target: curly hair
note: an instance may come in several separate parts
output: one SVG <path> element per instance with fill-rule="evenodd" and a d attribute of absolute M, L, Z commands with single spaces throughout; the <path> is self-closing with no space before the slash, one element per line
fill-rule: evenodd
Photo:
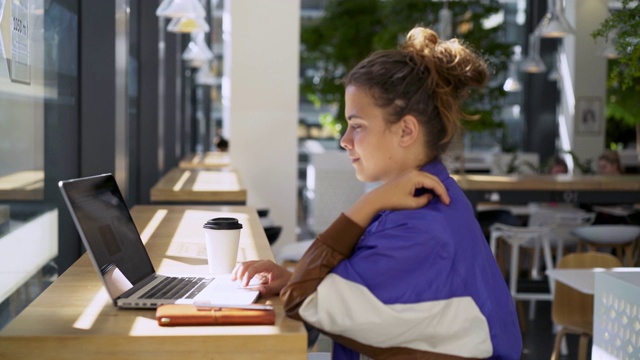
<path fill-rule="evenodd" d="M 466 98 L 471 88 L 484 86 L 488 79 L 487 65 L 482 57 L 457 39 L 443 40 L 431 29 L 416 26 L 408 33 L 405 43 L 398 49 L 377 51 L 362 61 L 347 74 L 343 80 L 345 86 L 354 85 L 368 90 L 377 106 L 385 110 L 387 124 L 394 124 L 407 115 L 416 116 L 426 133 L 426 148 L 430 156 L 438 156 L 444 153 L 461 129 L 461 119 L 473 119 L 474 117 L 463 112 L 460 107 L 460 102 Z"/>

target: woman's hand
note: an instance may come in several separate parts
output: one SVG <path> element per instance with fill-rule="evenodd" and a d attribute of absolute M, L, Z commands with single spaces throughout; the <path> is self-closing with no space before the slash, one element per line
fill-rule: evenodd
<path fill-rule="evenodd" d="M 244 287 L 254 288 L 258 290 L 262 296 L 270 296 L 277 295 L 290 279 L 292 274 L 287 270 L 281 266 L 269 260 L 256 260 L 252 261 L 248 261 L 237 264 L 231 274 L 232 281 L 240 280 Z M 253 285 L 249 282 L 255 278 L 260 283 Z"/>
<path fill-rule="evenodd" d="M 422 189 L 432 190 L 446 206 L 451 202 L 446 189 L 442 183 L 436 176 L 417 170 L 409 170 L 363 195 L 345 214 L 355 222 L 365 228 L 374 216 L 379 212 L 383 210 L 413 209 L 423 207 L 433 198 L 433 194 L 430 192 L 415 196 L 416 191 Z"/>

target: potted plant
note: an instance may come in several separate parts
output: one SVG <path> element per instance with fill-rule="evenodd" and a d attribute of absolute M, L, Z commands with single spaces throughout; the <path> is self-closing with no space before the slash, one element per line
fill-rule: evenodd
<path fill-rule="evenodd" d="M 606 117 L 622 123 L 622 124 L 635 125 L 636 133 L 636 151 L 640 153 L 640 105 L 638 101 L 640 97 L 640 39 L 637 35 L 640 31 L 640 7 L 636 0 L 620 0 L 621 9 L 615 10 L 609 15 L 591 35 L 596 40 L 600 38 L 608 42 L 613 42 L 618 56 L 616 60 L 609 62 L 609 77 L 607 83 Z"/>
<path fill-rule="evenodd" d="M 313 70 L 301 80 L 301 94 L 317 105 L 333 104 L 336 111 L 322 116 L 321 121 L 324 125 L 332 128 L 335 136 L 339 137 L 346 124 L 344 117 L 344 89 L 341 83 L 342 76 L 374 50 L 395 48 L 407 32 L 418 23 L 435 29 L 440 11 L 445 5 L 451 10 L 453 35 L 480 50 L 487 60 L 494 75 L 505 72 L 511 56 L 512 45 L 500 40 L 500 33 L 504 28 L 502 24 L 487 28 L 483 23 L 487 17 L 502 10 L 498 0 L 458 2 L 434 2 L 419 0 L 391 1 L 367 0 L 352 0 L 348 1 L 330 0 L 326 3 L 324 16 L 303 26 L 301 37 L 302 41 L 301 64 Z M 465 103 L 465 112 L 479 115 L 478 120 L 464 121 L 465 131 L 479 131 L 503 127 L 503 123 L 499 118 L 502 100 L 506 94 L 500 82 L 492 82 L 481 92 L 474 92 Z"/>

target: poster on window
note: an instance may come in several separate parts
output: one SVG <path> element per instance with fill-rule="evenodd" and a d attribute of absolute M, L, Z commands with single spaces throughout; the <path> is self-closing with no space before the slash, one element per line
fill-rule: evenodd
<path fill-rule="evenodd" d="M 576 106 L 576 121 L 577 133 L 584 134 L 600 134 L 603 128 L 603 101 L 601 97 L 579 97 Z"/>
<path fill-rule="evenodd" d="M 11 0 L 11 65 L 10 72 L 12 81 L 22 83 L 29 84 L 31 79 L 30 63 L 29 22 L 29 0 Z"/>
<path fill-rule="evenodd" d="M 9 81 L 10 78 L 9 73 L 9 61 L 6 54 L 5 46 L 6 40 L 4 39 L 9 39 L 10 27 L 4 25 L 5 23 L 9 24 L 9 22 L 4 19 L 6 0 L 0 0 L 0 80 L 4 80 Z"/>

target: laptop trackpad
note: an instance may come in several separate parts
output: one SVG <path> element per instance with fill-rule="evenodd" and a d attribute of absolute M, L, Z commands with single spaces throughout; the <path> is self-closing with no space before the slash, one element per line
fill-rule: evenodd
<path fill-rule="evenodd" d="M 259 294 L 258 290 L 244 288 L 239 281 L 230 281 L 230 275 L 218 275 L 211 284 L 197 295 L 193 300 L 196 302 L 204 302 L 219 305 L 247 305 L 255 302 Z"/>

